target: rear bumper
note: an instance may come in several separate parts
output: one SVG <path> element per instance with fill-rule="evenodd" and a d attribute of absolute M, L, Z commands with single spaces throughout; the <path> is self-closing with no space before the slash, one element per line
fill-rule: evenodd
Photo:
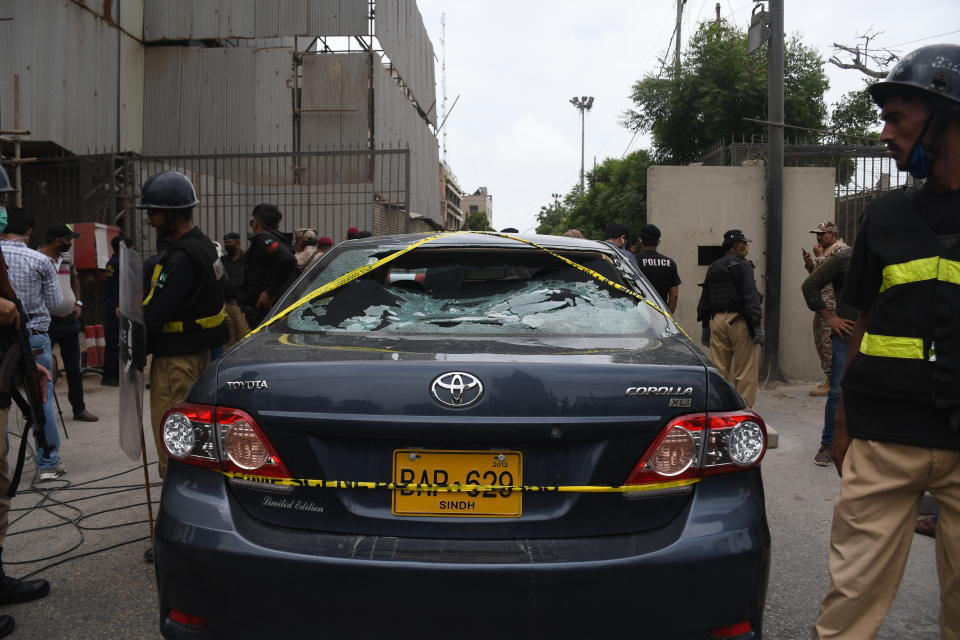
<path fill-rule="evenodd" d="M 769 539 L 759 470 L 702 482 L 676 525 L 653 533 L 573 539 L 502 540 L 438 540 L 323 534 L 267 526 L 252 520 L 230 496 L 224 479 L 211 471 L 173 463 L 168 470 L 156 533 L 156 564 L 159 590 L 161 631 L 166 638 L 416 638 L 420 640 L 443 637 L 491 639 L 612 637 L 620 633 L 646 638 L 709 639 L 708 631 L 750 619 L 759 638 L 769 565 Z M 209 620 L 199 630 L 170 621 L 171 608 Z"/>

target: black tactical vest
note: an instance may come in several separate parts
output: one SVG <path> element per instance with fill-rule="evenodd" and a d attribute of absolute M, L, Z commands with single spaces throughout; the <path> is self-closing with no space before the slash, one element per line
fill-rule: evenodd
<path fill-rule="evenodd" d="M 742 308 L 741 294 L 738 290 L 736 281 L 731 271 L 741 257 L 728 253 L 709 265 L 704 284 L 707 308 L 711 315 L 724 312 L 740 312 Z"/>
<path fill-rule="evenodd" d="M 170 321 L 164 324 L 159 334 L 151 336 L 150 350 L 157 355 L 178 355 L 196 353 L 222 346 L 229 340 L 229 328 L 227 322 L 222 288 L 216 278 L 213 263 L 217 258 L 214 244 L 203 234 L 199 232 L 188 234 L 174 241 L 165 254 L 169 255 L 176 251 L 185 251 L 190 257 L 195 279 L 192 289 Z M 172 286 L 182 286 L 180 282 Z M 160 265 L 164 264 L 161 257 Z"/>
<path fill-rule="evenodd" d="M 897 191 L 872 203 L 868 213 L 867 245 L 854 250 L 869 250 L 882 266 L 882 282 L 878 294 L 869 310 L 869 323 L 860 346 L 860 352 L 851 362 L 844 377 L 844 388 L 859 394 L 923 403 L 938 408 L 960 407 L 960 242 L 948 249 L 938 240 L 915 207 L 908 193 Z"/>

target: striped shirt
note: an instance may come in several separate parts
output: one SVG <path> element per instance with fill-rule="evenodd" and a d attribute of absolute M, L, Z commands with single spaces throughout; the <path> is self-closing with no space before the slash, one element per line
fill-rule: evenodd
<path fill-rule="evenodd" d="M 27 317 L 26 328 L 47 332 L 50 322 L 50 309 L 62 304 L 62 296 L 57 277 L 57 272 L 53 261 L 43 254 L 28 247 L 25 242 L 8 240 L 0 238 L 0 248 L 7 263 L 9 279 L 15 292 L 23 304 Z"/>

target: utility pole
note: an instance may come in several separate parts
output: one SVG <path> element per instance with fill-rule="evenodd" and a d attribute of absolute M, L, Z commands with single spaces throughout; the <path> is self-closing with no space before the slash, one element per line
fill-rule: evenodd
<path fill-rule="evenodd" d="M 585 196 L 585 112 L 592 108 L 594 101 L 594 97 L 590 96 L 583 96 L 579 98 L 575 97 L 571 98 L 570 103 L 574 105 L 579 111 L 581 116 L 581 158 L 580 181 L 580 197 Z"/>
<path fill-rule="evenodd" d="M 680 73 L 681 32 L 681 28 L 683 8 L 686 0 L 677 0 L 676 5 L 677 14 L 676 19 L 676 28 L 674 64 L 675 73 L 675 77 L 679 77 Z"/>
<path fill-rule="evenodd" d="M 719 24 L 721 20 L 721 6 L 719 2 L 718 1 L 715 5 L 715 14 L 716 16 L 715 21 Z"/>
<path fill-rule="evenodd" d="M 781 286 L 783 210 L 784 102 L 784 0 L 768 0 L 770 15 L 770 37 L 768 48 L 768 121 L 772 124 L 768 128 L 768 159 L 767 166 L 768 188 L 768 206 L 766 230 L 767 249 L 766 272 L 766 305 L 765 328 L 766 340 L 764 349 L 767 383 L 784 381 L 779 361 L 781 302 Z"/>

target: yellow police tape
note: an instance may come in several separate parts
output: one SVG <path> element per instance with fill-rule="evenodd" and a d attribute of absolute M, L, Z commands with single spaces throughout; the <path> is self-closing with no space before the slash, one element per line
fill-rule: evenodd
<path fill-rule="evenodd" d="M 417 248 L 439 238 L 461 234 L 475 234 L 502 237 L 532 246 L 587 274 L 596 280 L 643 302 L 673 322 L 688 339 L 693 340 L 670 314 L 641 294 L 631 290 L 582 265 L 536 243 L 522 238 L 496 232 L 470 231 L 458 231 L 436 234 L 419 240 L 373 263 L 351 271 L 309 293 L 282 310 L 274 316 L 251 331 L 246 337 L 249 337 L 288 315 L 303 305 L 344 285 L 376 269 Z"/>
<path fill-rule="evenodd" d="M 332 489 L 364 489 L 429 492 L 460 493 L 479 491 L 511 491 L 525 493 L 562 493 L 566 492 L 585 493 L 625 493 L 649 491 L 690 486 L 699 482 L 700 478 L 689 478 L 658 483 L 639 485 L 601 486 L 586 485 L 580 486 L 522 485 L 488 485 L 478 484 L 444 485 L 416 483 L 349 481 L 295 478 L 277 478 L 225 471 L 218 471 L 226 477 L 253 483 L 280 486 Z"/>

